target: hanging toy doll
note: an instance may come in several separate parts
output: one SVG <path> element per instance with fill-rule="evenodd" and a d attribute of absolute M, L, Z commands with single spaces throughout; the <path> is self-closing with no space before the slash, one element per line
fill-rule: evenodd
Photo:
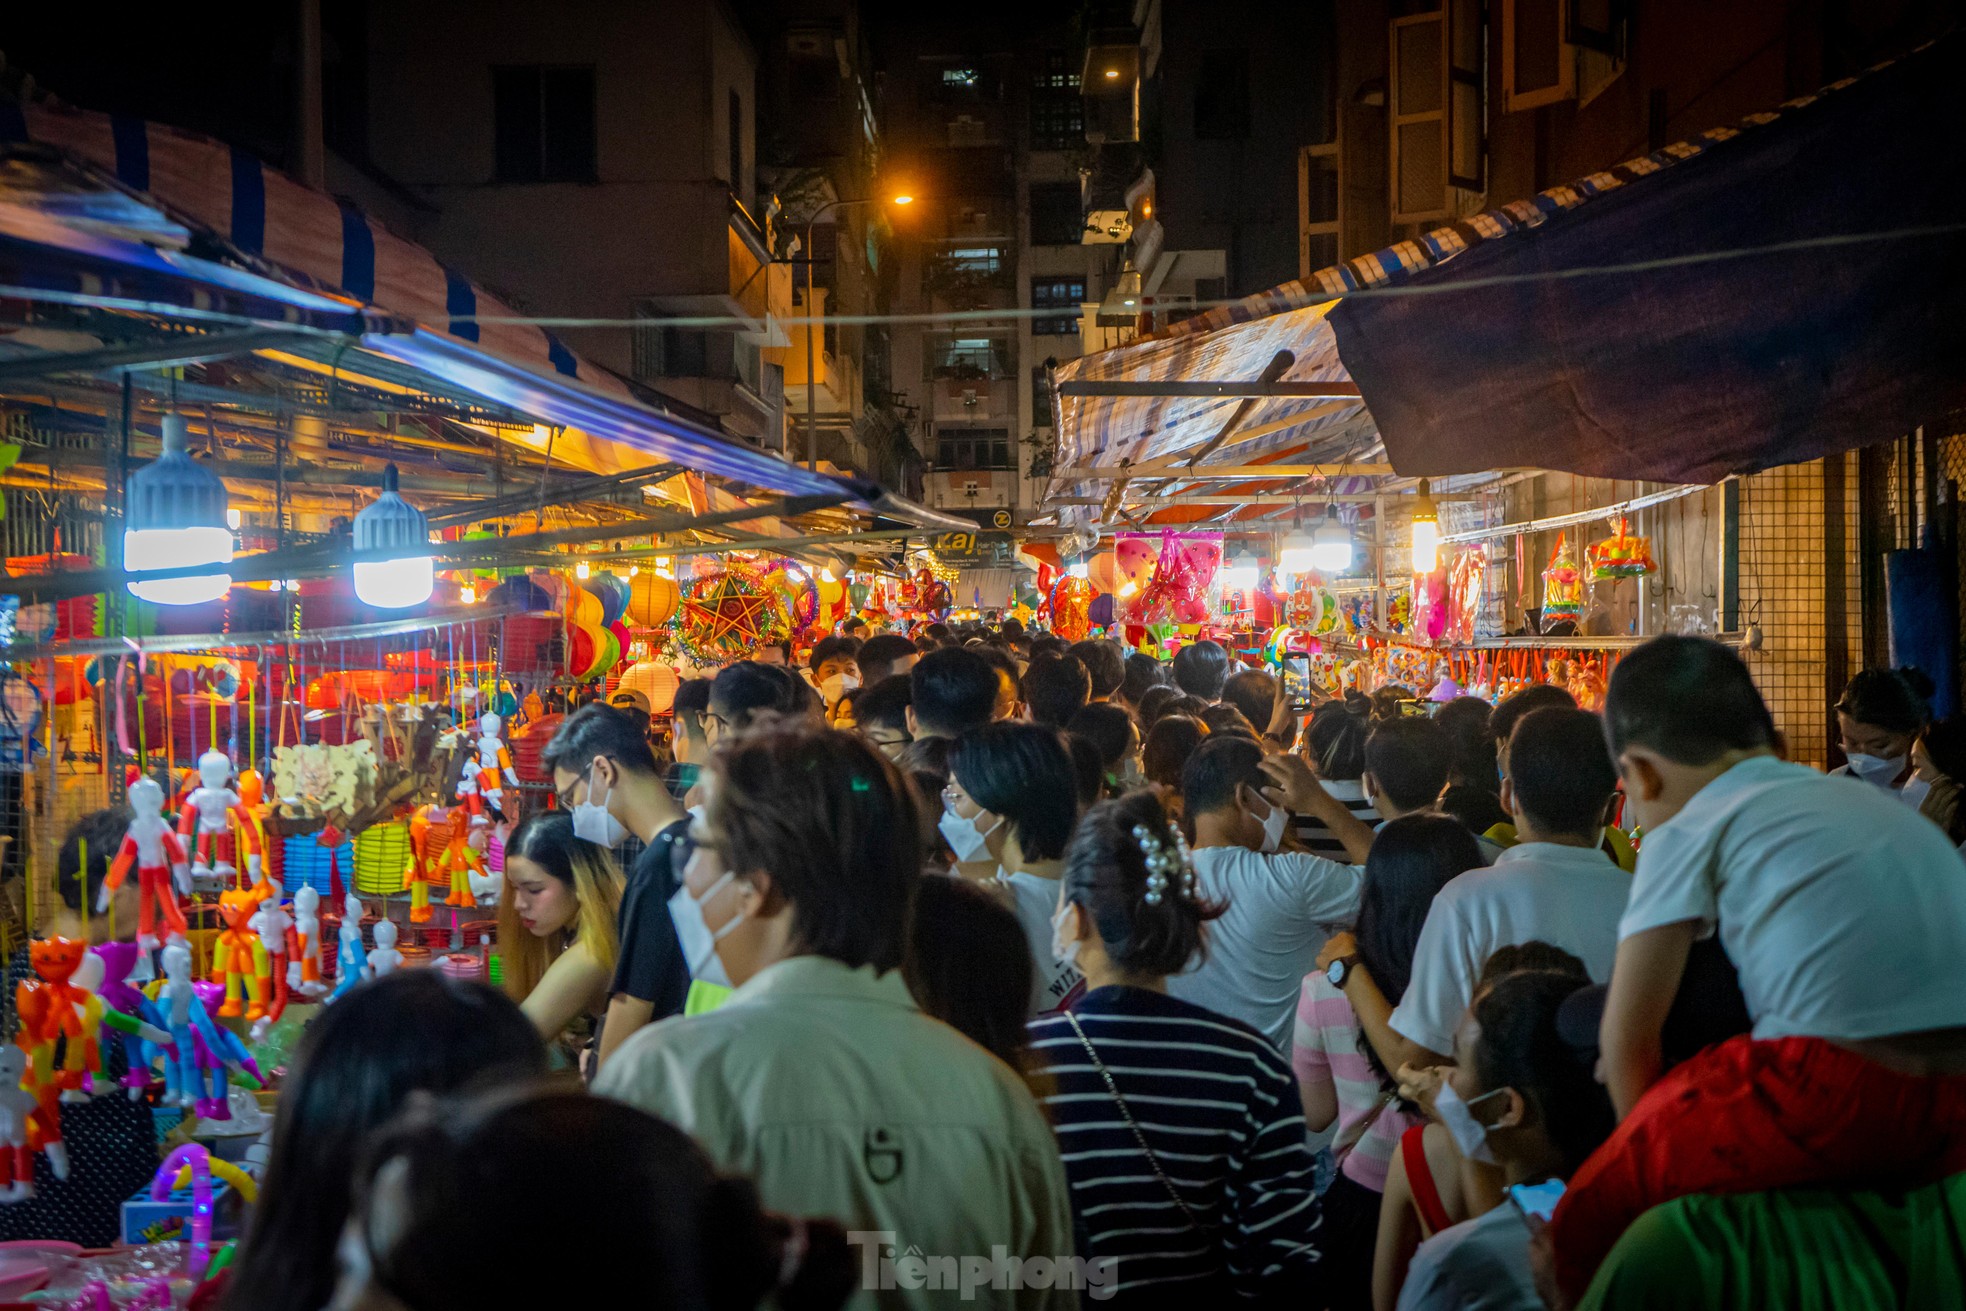
<path fill-rule="evenodd" d="M 263 1013 L 254 1020 L 251 1033 L 254 1042 L 261 1042 L 273 1025 L 279 1022 L 290 999 L 290 949 L 295 946 L 295 921 L 275 898 L 261 900 L 248 923 L 257 938 L 253 959 L 260 996 L 270 1000 Z"/>
<path fill-rule="evenodd" d="M 243 986 L 251 1005 L 243 1012 L 248 1020 L 258 1020 L 265 1012 L 265 999 L 260 972 L 256 967 L 255 949 L 258 945 L 250 924 L 262 900 L 254 891 L 234 889 L 222 892 L 217 909 L 225 927 L 214 942 L 211 982 L 224 984 L 224 1000 L 217 1013 L 222 1018 L 238 1017 L 242 1014 L 241 990 Z"/>
<path fill-rule="evenodd" d="M 179 836 L 162 817 L 163 796 L 161 787 L 149 777 L 138 776 L 128 782 L 128 802 L 133 816 L 120 849 L 101 886 L 96 905 L 97 914 L 107 911 L 114 892 L 121 887 L 132 864 L 136 865 L 139 881 L 139 943 L 146 951 L 158 945 L 154 921 L 160 914 L 169 932 L 179 934 L 188 933 L 188 925 L 171 887 L 174 873 L 180 893 L 188 896 L 192 889 L 190 868 Z"/>
<path fill-rule="evenodd" d="M 137 943 L 111 941 L 92 948 L 92 953 L 103 962 L 104 977 L 98 991 L 103 1000 L 118 1012 L 140 1019 L 163 1033 L 147 1038 L 141 1034 L 123 1033 L 127 1070 L 122 1082 L 132 1100 L 139 1099 L 150 1080 L 150 1069 L 161 1047 L 169 1043 L 167 1020 L 154 1004 L 130 979 L 140 963 L 145 966 L 144 975 L 148 977 L 148 958 Z"/>
<path fill-rule="evenodd" d="M 78 1003 L 83 1001 L 82 992 L 71 983 L 86 948 L 82 942 L 62 937 L 30 942 L 30 964 L 35 977 L 22 980 L 16 989 L 16 1012 L 20 1026 L 14 1041 L 27 1057 L 19 1086 L 32 1095 L 37 1107 L 29 1116 L 28 1149 L 45 1151 L 58 1180 L 67 1178 L 68 1162 L 62 1139 L 59 1096 L 63 1075 L 56 1067 L 56 1040 L 65 1038 L 78 1052 L 85 1035 Z"/>
<path fill-rule="evenodd" d="M 430 885 L 435 879 L 438 853 L 431 851 L 433 832 L 441 842 L 450 827 L 450 812 L 437 804 L 426 804 L 415 811 L 409 823 L 410 855 L 407 876 L 411 896 L 410 921 L 415 924 L 427 923 L 431 918 Z"/>
<path fill-rule="evenodd" d="M 101 1071 L 101 1030 L 106 1026 L 128 1037 L 157 1044 L 169 1043 L 169 1034 L 137 1016 L 107 1004 L 100 991 L 106 977 L 106 960 L 94 951 L 85 951 L 70 980 L 78 996 L 75 1006 L 81 1029 L 80 1039 L 70 1038 L 64 1046 L 61 1101 L 69 1103 L 85 1103 L 96 1090 L 96 1077 Z"/>
<path fill-rule="evenodd" d="M 339 934 L 337 965 L 337 981 L 332 996 L 338 999 L 362 980 L 367 961 L 361 934 L 362 904 L 358 896 L 351 891 L 346 898 Z"/>
<path fill-rule="evenodd" d="M 501 736 L 503 721 L 497 713 L 487 713 L 479 719 L 480 735 L 476 743 L 480 790 L 488 804 L 503 817 L 503 785 L 517 786 L 520 782 Z"/>
<path fill-rule="evenodd" d="M 198 761 L 199 787 L 193 790 L 180 817 L 179 835 L 194 838 L 192 874 L 217 874 L 222 880 L 238 873 L 231 859 L 235 843 L 234 820 L 246 844 L 248 873 L 253 884 L 261 882 L 261 859 L 257 841 L 257 827 L 238 794 L 227 785 L 233 773 L 232 760 L 223 752 L 215 749 L 205 752 Z"/>
<path fill-rule="evenodd" d="M 445 850 L 439 858 L 435 871 L 437 875 L 449 875 L 449 891 L 444 904 L 454 907 L 473 907 L 476 903 L 470 889 L 470 874 L 486 877 L 482 858 L 473 840 L 482 841 L 485 830 L 458 823 L 454 815 Z M 476 826 L 479 821 L 474 818 L 471 823 Z"/>
<path fill-rule="evenodd" d="M 218 996 L 218 985 L 193 982 L 189 946 L 183 939 L 173 939 L 161 953 L 166 977 L 160 993 L 160 1009 L 168 1020 L 173 1049 L 167 1055 L 166 1104 L 189 1107 L 201 1118 L 223 1121 L 230 1118 L 228 1071 L 243 1071 L 259 1081 L 259 1070 L 239 1038 L 213 1023 L 208 1004 Z"/>
<path fill-rule="evenodd" d="M 13 1045 L 0 1046 L 0 1205 L 31 1199 L 35 1195 L 33 1151 L 29 1144 L 39 1104 L 35 1096 L 23 1088 L 22 1083 L 27 1071 L 27 1055 Z"/>
<path fill-rule="evenodd" d="M 368 953 L 366 961 L 366 978 L 382 978 L 392 973 L 403 964 L 404 956 L 397 948 L 398 931 L 395 922 L 385 917 L 379 920 L 374 930 L 375 948 Z"/>
<path fill-rule="evenodd" d="M 290 988 L 309 998 L 317 998 L 328 990 L 321 977 L 321 925 L 319 915 L 320 895 L 313 887 L 302 885 L 293 897 L 292 956 L 288 966 Z"/>

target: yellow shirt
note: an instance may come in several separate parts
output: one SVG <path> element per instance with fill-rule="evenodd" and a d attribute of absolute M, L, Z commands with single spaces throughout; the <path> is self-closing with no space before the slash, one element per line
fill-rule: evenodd
<path fill-rule="evenodd" d="M 930 1308 L 963 1299 L 956 1280 L 965 1260 L 1002 1266 L 1027 1257 L 1071 1258 L 1074 1248 L 1068 1185 L 1049 1125 L 1022 1081 L 1012 1070 L 948 1026 L 921 1013 L 897 970 L 880 976 L 824 957 L 802 956 L 773 964 L 743 985 L 712 1013 L 666 1019 L 633 1034 L 603 1068 L 593 1088 L 673 1122 L 697 1139 L 721 1168 L 752 1177 L 766 1207 L 794 1215 L 834 1216 L 857 1238 L 863 1287 L 848 1304 L 858 1308 Z M 1077 1308 L 1079 1291 L 1041 1280 L 984 1278 L 966 1303 L 984 1307 Z"/>
<path fill-rule="evenodd" d="M 1635 872 L 1637 852 L 1630 836 L 1624 830 L 1606 826 L 1601 848 L 1626 873 Z M 1498 823 L 1480 836 L 1504 849 L 1518 845 L 1519 841 L 1514 824 Z"/>

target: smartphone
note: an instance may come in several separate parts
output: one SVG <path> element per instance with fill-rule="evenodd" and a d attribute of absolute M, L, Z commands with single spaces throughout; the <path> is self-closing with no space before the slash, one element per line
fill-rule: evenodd
<path fill-rule="evenodd" d="M 1565 1189 L 1564 1181 L 1552 1179 L 1536 1184 L 1520 1184 L 1511 1186 L 1508 1190 L 1511 1202 L 1526 1216 L 1532 1216 L 1545 1222 L 1549 1221 Z"/>

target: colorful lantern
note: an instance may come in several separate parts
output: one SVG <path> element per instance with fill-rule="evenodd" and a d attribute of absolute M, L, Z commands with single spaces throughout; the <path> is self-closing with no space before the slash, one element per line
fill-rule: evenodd
<path fill-rule="evenodd" d="M 1116 593 L 1119 589 L 1118 566 L 1115 551 L 1107 551 L 1095 555 L 1088 561 L 1087 576 L 1098 592 L 1109 594 Z"/>
<path fill-rule="evenodd" d="M 1584 587 L 1582 575 L 1566 534 L 1560 533 L 1547 566 L 1542 575 L 1545 590 L 1542 611 L 1543 626 L 1546 632 L 1553 624 L 1567 621 L 1574 622 L 1581 616 Z"/>
<path fill-rule="evenodd" d="M 1615 535 L 1590 546 L 1587 552 L 1591 567 L 1591 576 L 1595 579 L 1612 579 L 1643 576 L 1652 573 L 1655 568 L 1649 537 L 1628 535 L 1628 519 L 1621 516 L 1615 522 Z"/>
<path fill-rule="evenodd" d="M 681 592 L 675 580 L 644 570 L 631 581 L 627 617 L 636 627 L 655 628 L 667 624 L 676 611 Z"/>
<path fill-rule="evenodd" d="M 1069 642 L 1081 641 L 1088 636 L 1090 627 L 1089 609 L 1096 592 L 1090 580 L 1067 575 L 1059 580 L 1053 589 L 1051 597 L 1052 629 L 1055 634 Z"/>

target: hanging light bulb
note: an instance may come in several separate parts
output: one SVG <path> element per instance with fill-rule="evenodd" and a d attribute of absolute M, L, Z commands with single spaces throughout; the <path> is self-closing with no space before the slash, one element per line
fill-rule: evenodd
<path fill-rule="evenodd" d="M 1319 567 L 1316 560 L 1316 541 L 1314 536 L 1305 526 L 1301 504 L 1294 513 L 1292 530 L 1280 542 L 1277 567 L 1284 575 L 1293 576 L 1310 572 Z"/>
<path fill-rule="evenodd" d="M 638 576 L 639 569 L 637 565 L 631 564 L 628 569 L 628 577 L 632 579 Z"/>
<path fill-rule="evenodd" d="M 590 578 L 591 570 L 589 562 L 583 559 L 576 564 L 575 573 L 576 578 L 581 581 L 585 581 Z"/>
<path fill-rule="evenodd" d="M 476 588 L 472 585 L 467 584 L 460 586 L 459 595 L 460 603 L 467 605 L 474 604 L 477 600 Z"/>
<path fill-rule="evenodd" d="M 220 476 L 187 454 L 188 425 L 183 415 L 171 411 L 161 420 L 163 451 L 158 459 L 127 478 L 124 565 L 131 574 L 201 565 L 227 566 L 233 559 L 233 538 L 228 522 L 227 492 Z M 127 590 L 140 599 L 157 604 L 184 605 L 208 602 L 224 596 L 232 585 L 229 573 L 217 572 L 193 576 L 130 582 Z"/>
<path fill-rule="evenodd" d="M 243 520 L 241 511 L 236 508 L 227 508 L 226 513 L 226 521 L 228 529 L 235 532 L 239 530 Z"/>
<path fill-rule="evenodd" d="M 1325 573 L 1343 573 L 1351 568 L 1354 550 L 1351 534 L 1342 521 L 1337 503 L 1333 502 L 1328 507 L 1325 520 L 1311 535 L 1310 557 L 1315 568 Z"/>
<path fill-rule="evenodd" d="M 658 576 L 674 579 L 674 561 L 672 557 L 655 557 L 655 571 Z"/>
<path fill-rule="evenodd" d="M 427 601 L 434 588 L 434 559 L 428 552 L 427 517 L 398 494 L 398 471 L 392 463 L 385 468 L 383 494 L 357 514 L 353 526 L 353 546 L 357 552 L 387 550 L 408 552 L 419 549 L 425 553 L 378 561 L 359 561 L 353 565 L 353 581 L 357 598 L 365 604 L 394 610 Z"/>
<path fill-rule="evenodd" d="M 1430 495 L 1429 480 L 1421 479 L 1418 485 L 1418 493 L 1411 524 L 1411 538 L 1412 568 L 1415 575 L 1432 574 L 1438 567 L 1439 528 L 1438 511 Z"/>

